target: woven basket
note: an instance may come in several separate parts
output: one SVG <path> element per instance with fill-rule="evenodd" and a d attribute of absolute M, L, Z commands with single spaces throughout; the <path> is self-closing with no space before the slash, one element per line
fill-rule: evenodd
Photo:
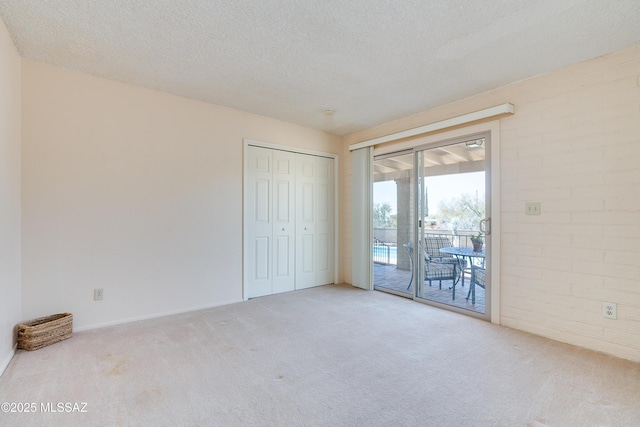
<path fill-rule="evenodd" d="M 26 350 L 36 350 L 43 347 L 72 337 L 72 323 L 73 317 L 71 313 L 62 313 L 38 318 L 22 323 L 18 325 L 18 348 Z"/>

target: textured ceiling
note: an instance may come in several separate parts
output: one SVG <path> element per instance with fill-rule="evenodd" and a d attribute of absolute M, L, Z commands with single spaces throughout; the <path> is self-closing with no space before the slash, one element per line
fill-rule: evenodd
<path fill-rule="evenodd" d="M 339 134 L 349 133 L 640 43 L 640 0 L 228 0 L 0 0 L 0 11 L 21 56 L 115 80 L 225 106 Z M 324 108 L 336 110 L 333 116 L 323 115 Z"/>

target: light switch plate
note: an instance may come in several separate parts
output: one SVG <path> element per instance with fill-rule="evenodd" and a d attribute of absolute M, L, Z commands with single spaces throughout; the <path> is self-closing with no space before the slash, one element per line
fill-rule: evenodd
<path fill-rule="evenodd" d="M 525 211 L 526 215 L 540 215 L 541 209 L 541 203 L 539 202 L 526 202 L 525 205 Z"/>

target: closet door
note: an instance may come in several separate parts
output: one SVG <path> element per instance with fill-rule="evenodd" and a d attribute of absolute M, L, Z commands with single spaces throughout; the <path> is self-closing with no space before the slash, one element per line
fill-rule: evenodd
<path fill-rule="evenodd" d="M 316 203 L 316 171 L 315 156 L 298 154 L 296 165 L 296 280 L 295 289 L 301 289 L 316 286 L 316 237 L 315 233 Z"/>
<path fill-rule="evenodd" d="M 315 161 L 316 167 L 316 219 L 315 224 L 316 238 L 316 285 L 322 285 L 329 284 L 334 282 L 334 231 L 333 227 L 334 211 L 334 196 L 333 192 L 334 184 L 334 180 L 333 159 L 321 157 L 316 157 Z"/>
<path fill-rule="evenodd" d="M 245 173 L 245 276 L 247 298 L 251 298 L 332 283 L 334 275 L 334 159 L 253 146 L 247 146 L 247 169 Z"/>
<path fill-rule="evenodd" d="M 272 294 L 272 236 L 273 232 L 272 219 L 272 156 L 272 150 L 258 147 L 249 147 L 248 154 L 249 159 L 248 165 L 246 190 L 248 194 L 246 198 L 247 222 L 247 234 L 246 245 L 248 268 L 246 268 L 248 298 Z"/>
<path fill-rule="evenodd" d="M 274 150 L 273 155 L 273 277 L 272 292 L 277 293 L 295 290 L 295 167 L 297 155 L 290 152 Z"/>

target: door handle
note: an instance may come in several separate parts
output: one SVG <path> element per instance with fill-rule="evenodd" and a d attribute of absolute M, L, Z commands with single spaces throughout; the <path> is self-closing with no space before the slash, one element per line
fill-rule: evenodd
<path fill-rule="evenodd" d="M 486 218 L 479 221 L 479 230 L 486 235 L 490 235 L 491 233 L 491 226 L 490 228 L 491 222 L 491 218 Z"/>

